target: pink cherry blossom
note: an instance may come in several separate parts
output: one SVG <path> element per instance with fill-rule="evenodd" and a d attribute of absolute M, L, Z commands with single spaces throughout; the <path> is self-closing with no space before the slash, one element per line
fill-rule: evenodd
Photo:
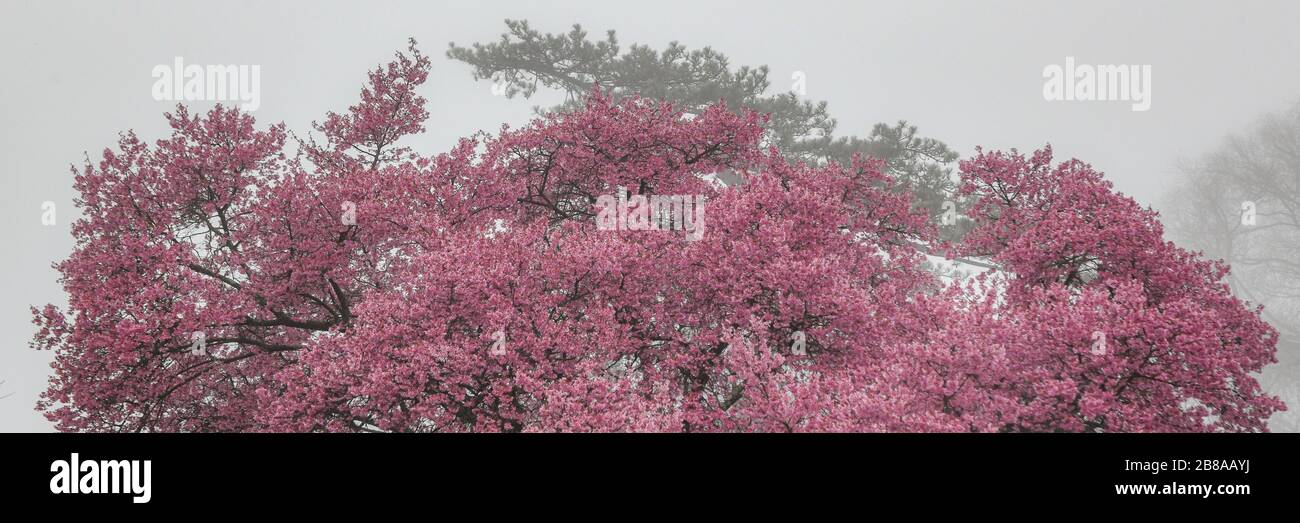
<path fill-rule="evenodd" d="M 76 173 L 84 219 L 75 224 L 76 251 L 59 265 L 69 309 L 35 309 L 35 347 L 55 351 L 54 374 L 38 408 L 63 431 L 1257 431 L 1282 403 L 1262 392 L 1252 375 L 1273 360 L 1277 333 L 1223 285 L 1226 268 L 1163 241 L 1156 215 L 1115 191 L 1097 172 L 1076 159 L 1053 166 L 1050 147 L 1030 155 L 982 151 L 962 165 L 962 194 L 973 199 L 976 228 L 953 253 L 992 260 L 1001 270 L 950 283 L 928 270 L 923 250 L 940 249 L 934 228 L 872 159 L 820 166 L 792 164 L 763 144 L 763 116 L 717 104 L 690 120 L 671 105 L 638 97 L 616 101 L 595 90 L 582 108 L 464 139 L 449 152 L 427 157 L 403 145 L 403 138 L 423 131 L 428 114 L 417 91 L 431 64 L 413 45 L 370 75 L 358 104 L 315 125 L 316 134 L 293 138 L 282 125 L 259 128 L 248 114 L 220 107 L 196 116 L 182 106 L 168 116 L 173 135 L 149 144 L 130 133 Z M 621 188 L 635 195 L 698 195 L 707 225 L 698 239 L 683 231 L 601 230 L 595 202 Z M 724 169 L 743 174 L 745 184 L 724 188 L 707 177 Z"/>

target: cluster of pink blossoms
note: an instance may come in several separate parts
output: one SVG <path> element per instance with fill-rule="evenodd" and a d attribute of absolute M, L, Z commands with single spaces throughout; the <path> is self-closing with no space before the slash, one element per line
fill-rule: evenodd
<path fill-rule="evenodd" d="M 763 145 L 762 116 L 716 106 L 689 120 L 668 104 L 593 94 L 583 109 L 463 140 L 450 152 L 430 157 L 401 146 L 401 138 L 421 132 L 428 114 L 417 91 L 431 64 L 414 48 L 372 73 L 358 104 L 315 125 L 321 141 L 301 139 L 289 154 L 283 125 L 258 129 L 250 115 L 219 107 L 200 117 L 180 108 L 170 116 L 172 135 L 151 145 L 129 133 L 75 178 L 84 218 L 75 224 L 76 252 L 59 266 L 69 298 L 67 311 L 48 306 L 35 312 L 37 347 L 55 351 L 54 374 L 38 408 L 65 431 L 1260 431 L 1281 402 L 1263 393 L 1252 374 L 1274 361 L 1276 332 L 1222 283 L 1226 268 L 1165 242 L 1156 215 L 1114 191 L 1099 173 L 1077 160 L 1053 165 L 1050 148 L 1025 155 L 983 151 L 961 164 L 962 196 L 976 202 L 967 216 L 978 225 L 960 245 L 940 246 L 933 228 L 871 159 L 823 166 L 793 165 Z M 706 202 L 707 230 L 698 240 L 681 231 L 600 230 L 594 202 L 621 189 L 636 195 L 699 195 Z M 1001 269 L 948 284 L 927 270 L 923 247 L 989 259 Z M 747 183 L 726 188 L 707 179 L 721 169 L 741 173 Z"/>

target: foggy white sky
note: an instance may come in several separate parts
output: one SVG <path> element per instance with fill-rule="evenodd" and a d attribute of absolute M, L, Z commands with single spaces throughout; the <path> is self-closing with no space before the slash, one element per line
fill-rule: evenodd
<path fill-rule="evenodd" d="M 65 301 L 50 263 L 67 257 L 72 245 L 68 225 L 75 217 L 69 165 L 114 143 L 118 131 L 133 129 L 152 142 L 167 129 L 161 114 L 173 105 L 151 99 L 152 68 L 180 56 L 195 64 L 260 64 L 262 105 L 255 115 L 262 125 L 281 121 L 302 134 L 328 110 L 342 110 L 355 101 L 368 69 L 388 60 L 412 35 L 434 59 L 433 73 L 421 92 L 429 99 L 429 131 L 411 144 L 426 153 L 446 151 L 460 136 L 526 121 L 534 104 L 551 105 L 556 96 L 528 101 L 493 97 L 487 82 L 472 82 L 468 66 L 442 58 L 449 40 L 462 45 L 497 39 L 505 18 L 526 19 L 542 32 L 561 32 L 579 22 L 597 38 L 607 29 L 617 29 L 622 44 L 643 43 L 659 49 L 674 39 L 691 48 L 711 46 L 731 57 L 733 65 L 769 65 L 774 90 L 788 90 L 793 71 L 806 73 L 808 99 L 826 100 L 842 134 L 864 134 L 874 122 L 906 119 L 968 156 L 975 146 L 1030 149 L 1052 142 L 1059 159 L 1076 156 L 1106 172 L 1120 190 L 1152 205 L 1175 176 L 1176 161 L 1201 154 L 1259 116 L 1299 100 L 1300 1 L 1193 2 L 1189 1 L 1057 2 L 1029 1 L 662 1 L 603 1 L 365 2 L 7 2 L 0 21 L 0 169 L 4 249 L 0 262 L 5 283 L 0 303 L 0 397 L 0 431 L 47 431 L 51 427 L 32 407 L 47 378 L 49 356 L 26 347 L 33 332 L 28 306 Z M 1135 112 L 1122 102 L 1046 102 L 1042 96 L 1044 66 L 1063 63 L 1067 55 L 1082 64 L 1152 65 L 1151 111 Z M 58 205 L 58 226 L 41 226 L 40 205 L 48 199 Z"/>

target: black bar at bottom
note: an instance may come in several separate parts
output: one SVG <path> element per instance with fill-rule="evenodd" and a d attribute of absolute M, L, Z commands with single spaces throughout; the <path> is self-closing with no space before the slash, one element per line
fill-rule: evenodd
<path fill-rule="evenodd" d="M 942 505 L 958 501 L 1063 503 L 1067 506 L 1133 505 L 1195 509 L 1214 506 L 1280 507 L 1295 490 L 1294 474 L 1300 469 L 1292 435 L 1068 434 L 945 435 L 941 434 L 663 435 L 347 435 L 247 434 L 144 435 L 0 434 L 5 505 L 105 508 L 118 512 L 152 511 L 160 507 L 192 507 L 235 502 L 247 506 L 281 506 L 289 500 L 327 510 L 331 503 L 391 509 L 409 503 L 462 505 L 476 500 L 499 508 L 504 499 L 526 511 L 527 500 L 544 501 L 548 507 L 592 501 L 634 500 L 638 509 L 664 509 L 672 499 L 701 503 L 722 499 L 745 499 L 787 505 L 792 502 Z M 112 475 L 135 483 L 100 493 L 113 489 Z"/>

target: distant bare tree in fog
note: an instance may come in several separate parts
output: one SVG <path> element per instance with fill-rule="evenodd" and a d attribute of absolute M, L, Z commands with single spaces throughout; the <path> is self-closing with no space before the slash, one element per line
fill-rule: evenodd
<path fill-rule="evenodd" d="M 13 392 L 5 393 L 0 392 L 0 399 L 4 399 L 8 397 L 13 395 Z M 1 380 L 0 381 L 0 387 L 4 387 L 3 386 L 6 382 L 7 381 Z"/>
<path fill-rule="evenodd" d="M 1300 366 L 1300 103 L 1288 110 L 1262 118 L 1246 132 L 1229 136 L 1218 149 L 1181 167 L 1185 179 L 1171 191 L 1163 208 L 1166 227 L 1174 240 L 1205 252 L 1209 257 L 1222 259 L 1233 267 L 1229 281 L 1236 296 L 1264 306 L 1264 317 L 1281 333 L 1278 355 L 1280 363 L 1266 370 L 1261 383 L 1283 398 L 1292 410 L 1275 416 L 1271 425 L 1274 431 L 1300 431 Z"/>

